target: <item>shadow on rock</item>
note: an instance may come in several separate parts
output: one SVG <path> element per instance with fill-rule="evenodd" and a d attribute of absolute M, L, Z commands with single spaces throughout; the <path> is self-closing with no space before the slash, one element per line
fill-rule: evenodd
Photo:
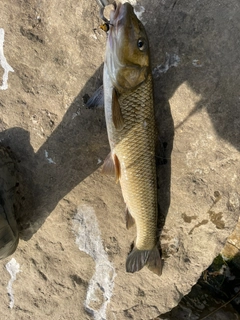
<path fill-rule="evenodd" d="M 195 107 L 185 119 L 175 129 L 180 126 L 196 113 L 201 112 L 202 108 L 206 109 L 216 132 L 219 137 L 233 145 L 236 149 L 240 151 L 240 99 L 239 95 L 240 79 L 240 58 L 239 43 L 240 9 L 238 1 L 234 0 L 228 1 L 224 0 L 218 5 L 214 2 L 203 1 L 199 2 L 178 1 L 172 0 L 156 4 L 152 1 L 146 5 L 147 11 L 152 15 L 156 12 L 155 20 L 146 17 L 148 33 L 151 35 L 150 40 L 153 56 L 153 66 L 159 65 L 160 59 L 164 60 L 164 55 L 171 55 L 167 65 L 162 65 L 159 76 L 165 100 L 168 101 L 182 84 L 186 82 L 193 92 L 201 97 Z M 179 60 L 170 62 L 175 55 Z M 168 70 L 171 65 L 178 67 Z"/>
<path fill-rule="evenodd" d="M 207 319 L 226 320 L 224 319 L 232 320 L 239 319 L 240 309 L 239 305 L 240 299 L 239 279 L 240 273 L 239 265 L 236 265 L 236 260 L 240 259 L 238 254 L 229 261 L 224 261 L 221 255 L 215 258 L 211 266 L 204 271 L 197 284 L 193 286 L 189 294 L 182 298 L 182 299 L 178 306 L 174 308 L 169 312 L 159 317 L 159 319 L 181 320 L 188 319 L 197 319 L 195 320 Z"/>
<path fill-rule="evenodd" d="M 191 117 L 205 108 L 219 138 L 232 144 L 236 149 L 240 151 L 240 108 L 239 104 L 240 70 L 240 53 L 238 49 L 240 7 L 236 0 L 222 2 L 216 9 L 216 3 L 210 3 L 206 1 L 196 2 L 180 1 L 176 0 L 157 2 L 143 0 L 141 3 L 146 10 L 143 17 L 150 42 L 152 57 L 152 65 L 154 70 L 155 100 L 155 106 L 160 138 L 158 175 L 159 187 L 158 193 L 159 199 L 160 222 L 159 227 L 161 231 L 170 203 L 171 155 L 173 144 L 174 131 L 183 125 Z M 193 95 L 199 95 L 200 99 L 188 116 L 180 123 L 174 126 L 169 101 L 183 83 L 187 83 Z"/>
<path fill-rule="evenodd" d="M 48 216 L 54 209 L 60 200 L 66 196 L 70 191 L 99 167 L 98 159 L 104 160 L 109 152 L 109 147 L 103 109 L 86 109 L 83 102 L 84 96 L 94 88 L 98 88 L 102 80 L 102 65 L 87 83 L 73 102 L 64 116 L 62 121 L 42 146 L 35 153 L 31 145 L 29 132 L 21 128 L 12 128 L 0 133 L 0 139 L 2 144 L 11 148 L 18 160 L 18 164 L 20 175 L 20 209 L 16 216 L 19 227 L 21 239 L 28 240 L 40 228 Z M 158 187 L 159 195 L 159 216 L 164 217 L 161 221 L 164 221 L 170 202 L 170 155 L 172 147 L 173 129 L 173 125 L 169 106 L 163 108 L 162 101 L 156 94 L 155 99 L 159 101 L 157 111 L 158 127 L 162 129 L 159 132 L 158 169 L 159 183 Z M 163 222 L 159 223 L 162 227 Z"/>
<path fill-rule="evenodd" d="M 163 228 L 170 204 L 171 197 L 170 193 L 171 181 L 171 154 L 173 146 L 174 130 L 174 126 L 169 103 L 164 98 L 159 90 L 158 84 L 154 82 L 154 89 L 155 95 L 154 99 L 156 120 L 158 140 L 156 153 L 157 163 L 157 171 L 158 193 L 158 228 L 161 233 L 162 228 Z"/>
<path fill-rule="evenodd" d="M 17 220 L 20 230 L 20 236 L 26 240 L 30 238 L 41 226 L 47 217 L 53 210 L 61 199 L 73 189 L 77 185 L 99 167 L 98 159 L 104 159 L 109 151 L 104 115 L 103 109 L 90 110 L 83 107 L 83 97 L 88 91 L 100 84 L 102 76 L 102 68 L 100 68 L 86 84 L 79 94 L 74 100 L 64 116 L 62 121 L 51 135 L 36 153 L 31 146 L 30 133 L 20 128 L 12 128 L 0 133 L 1 144 L 10 147 L 18 160 L 18 165 L 20 173 L 20 192 L 21 196 L 20 203 L 20 209 L 17 215 Z"/>

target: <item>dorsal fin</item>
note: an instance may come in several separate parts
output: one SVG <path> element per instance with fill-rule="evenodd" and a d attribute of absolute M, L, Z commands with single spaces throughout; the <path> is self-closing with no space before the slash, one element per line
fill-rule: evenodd
<path fill-rule="evenodd" d="M 115 128 L 118 129 L 118 130 L 122 128 L 124 124 L 124 121 L 121 110 L 118 98 L 118 94 L 115 88 L 113 88 L 112 93 L 112 118 Z"/>

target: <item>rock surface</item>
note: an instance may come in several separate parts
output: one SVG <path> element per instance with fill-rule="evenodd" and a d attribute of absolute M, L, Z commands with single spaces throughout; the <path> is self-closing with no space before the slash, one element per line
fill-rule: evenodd
<path fill-rule="evenodd" d="M 154 74 L 156 116 L 159 132 L 158 164 L 160 237 L 164 260 L 163 275 L 159 278 L 145 269 L 133 275 L 125 273 L 125 261 L 135 234 L 135 230 L 127 231 L 124 222 L 124 205 L 120 188 L 113 179 L 101 175 L 100 166 L 109 151 L 103 109 L 88 110 L 82 105 L 87 95 L 91 95 L 101 83 L 102 69 L 106 36 L 98 27 L 100 23 L 96 1 L 73 0 L 69 2 L 40 0 L 10 1 L 4 0 L 0 2 L 1 22 L 0 28 L 5 31 L 4 54 L 8 63 L 15 72 L 8 72 L 8 89 L 0 91 L 0 140 L 2 145 L 10 146 L 19 162 L 18 167 L 21 177 L 20 186 L 23 203 L 17 219 L 20 230 L 20 244 L 13 256 L 21 269 L 12 285 L 16 304 L 10 310 L 6 286 L 10 278 L 5 266 L 12 257 L 1 261 L 1 319 L 91 319 L 93 313 L 94 319 L 153 319 L 175 307 L 183 296 L 189 292 L 200 276 L 222 249 L 228 237 L 233 231 L 239 218 L 240 102 L 239 92 L 240 80 L 239 24 L 240 8 L 237 0 L 224 0 L 220 3 L 206 1 L 140 0 L 136 9 L 145 25 L 150 41 Z M 100 269 L 98 252 L 105 252 Z M 108 282 L 97 281 L 105 274 Z M 93 218 L 90 222 L 86 217 L 89 212 Z"/>
<path fill-rule="evenodd" d="M 239 319 L 240 309 L 240 291 L 239 282 L 240 270 L 235 264 L 234 260 L 224 260 L 220 254 L 215 258 L 213 262 L 202 274 L 196 285 L 193 286 L 189 294 L 183 297 L 179 304 L 169 312 L 162 315 L 156 319 L 186 320 L 184 319 L 199 320 L 207 319 L 216 320 L 235 320 Z"/>
<path fill-rule="evenodd" d="M 226 260 L 227 261 L 232 261 L 236 267 L 240 269 L 240 220 L 239 220 L 233 233 L 229 236 L 225 245 L 222 251 L 221 250 L 221 254 Z"/>

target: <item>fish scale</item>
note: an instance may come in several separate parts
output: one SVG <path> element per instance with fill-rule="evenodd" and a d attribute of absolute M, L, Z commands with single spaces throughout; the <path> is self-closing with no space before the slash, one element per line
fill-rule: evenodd
<path fill-rule="evenodd" d="M 126 94 L 122 94 L 119 99 L 119 103 L 124 121 L 124 125 L 122 129 L 118 131 L 113 125 L 108 132 L 115 147 L 113 151 L 117 156 L 119 160 L 121 169 L 120 183 L 124 199 L 126 203 L 128 210 L 135 220 L 137 228 L 137 232 L 136 247 L 140 250 L 151 250 L 156 244 L 156 230 L 157 208 L 156 183 L 155 152 L 155 128 L 153 104 L 152 93 L 152 81 L 150 73 L 147 80 L 134 91 Z"/>

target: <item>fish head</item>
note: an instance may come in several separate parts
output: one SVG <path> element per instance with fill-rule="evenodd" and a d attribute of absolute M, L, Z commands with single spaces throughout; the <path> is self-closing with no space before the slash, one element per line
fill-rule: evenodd
<path fill-rule="evenodd" d="M 128 2 L 123 4 L 119 3 L 115 10 L 110 13 L 110 25 L 108 37 L 105 61 L 105 64 L 114 87 L 121 93 L 125 91 L 132 90 L 142 83 L 147 77 L 150 71 L 149 46 L 148 40 L 145 29 L 143 25 L 134 13 L 133 8 Z"/>

